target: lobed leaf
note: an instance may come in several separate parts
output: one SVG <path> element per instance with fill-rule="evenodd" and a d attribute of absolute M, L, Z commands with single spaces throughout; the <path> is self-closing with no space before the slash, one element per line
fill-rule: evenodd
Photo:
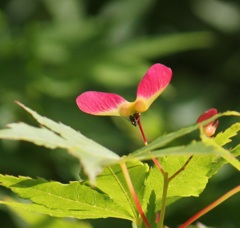
<path fill-rule="evenodd" d="M 17 177 L 0 175 L 0 179 L 1 185 L 10 189 L 22 198 L 31 200 L 33 204 L 20 203 L 16 202 L 2 201 L 0 203 L 28 210 L 29 211 L 42 213 L 57 217 L 72 217 L 80 219 L 113 217 L 132 220 L 134 216 L 128 210 L 129 207 L 122 207 L 115 202 L 111 197 L 96 188 L 93 188 L 77 181 L 72 182 L 68 184 L 63 184 L 53 181 L 47 181 L 43 179 L 33 179 L 26 177 Z"/>
<path fill-rule="evenodd" d="M 205 188 L 209 178 L 207 175 L 211 167 L 211 163 L 214 157 L 213 155 L 205 156 L 195 155 L 188 164 L 183 171 L 170 181 L 168 189 L 167 200 L 168 205 L 172 203 L 178 199 L 182 197 L 187 197 L 191 196 L 198 197 Z M 163 177 L 159 170 L 154 166 L 150 171 L 149 175 L 146 181 L 145 198 L 151 197 L 154 191 L 156 196 L 156 200 L 155 205 L 157 211 L 161 210 L 162 193 L 163 187 Z M 159 161 L 165 172 L 168 172 L 169 178 L 182 167 L 185 163 L 188 160 L 189 156 L 168 156 L 170 157 L 160 158 Z M 148 205 L 143 205 L 146 207 Z"/>
<path fill-rule="evenodd" d="M 201 194 L 206 187 L 209 180 L 226 162 L 222 157 L 217 157 L 214 155 L 194 155 L 190 161 L 185 168 L 176 176 L 170 181 L 168 189 L 167 200 L 168 205 L 183 197 L 188 197 L 192 196 L 197 197 Z M 153 167 L 150 171 L 148 177 L 146 181 L 146 185 L 144 197 L 149 199 L 154 192 L 156 196 L 155 208 L 156 206 L 156 212 L 161 210 L 161 206 L 163 185 L 163 177 L 157 167 Z M 189 156 L 170 156 L 166 157 L 162 157 L 158 159 L 165 172 L 167 172 L 170 177 L 176 173 L 185 163 L 189 158 Z M 145 208 L 148 206 L 146 204 L 142 206 Z"/>
<path fill-rule="evenodd" d="M 147 151 L 144 153 L 134 153 L 124 158 L 124 161 L 130 161 L 134 159 L 145 160 L 151 159 L 153 156 L 157 158 L 159 157 L 172 156 L 177 156 L 182 155 L 180 156 L 190 155 L 188 156 L 195 155 L 202 155 L 200 156 L 209 155 L 217 155 L 222 156 L 220 155 L 225 155 L 225 152 L 221 151 L 219 151 L 217 146 L 211 145 L 207 145 L 207 144 L 200 141 L 197 142 L 193 141 L 193 142 L 185 146 L 180 146 L 165 148 L 151 151 Z"/>
<path fill-rule="evenodd" d="M 231 142 L 232 141 L 231 138 L 237 135 L 237 134 L 240 130 L 240 124 L 239 122 L 232 125 L 232 126 L 228 128 L 223 132 L 218 133 L 216 137 L 215 136 L 214 140 L 219 146 L 221 146 L 225 145 Z"/>
<path fill-rule="evenodd" d="M 135 211 L 135 204 L 132 200 L 130 193 L 121 169 L 119 165 L 115 165 L 110 167 L 106 167 L 101 174 L 97 177 L 96 181 L 96 185 L 99 189 L 121 205 L 122 207 L 131 209 L 132 213 L 136 212 Z M 147 177 L 149 169 L 148 165 L 140 162 L 134 161 L 136 162 L 129 162 L 127 165 L 128 170 L 135 189 L 140 201 L 145 201 L 144 197 L 143 197 L 145 185 L 144 183 Z"/>
<path fill-rule="evenodd" d="M 53 121 L 40 115 L 21 104 L 19 104 L 40 123 L 42 127 L 38 128 L 22 123 L 18 123 L 10 124 L 8 129 L 0 130 L 0 138 L 28 141 L 51 148 L 59 147 L 66 149 L 80 160 L 90 178 L 91 184 L 100 170 L 105 167 L 102 173 L 97 177 L 95 188 L 91 188 L 88 182 L 72 182 L 68 184 L 63 184 L 52 181 L 47 181 L 43 179 L 33 179 L 25 177 L 16 177 L 0 175 L 0 181 L 2 185 L 10 189 L 22 198 L 31 200 L 32 204 L 5 201 L 1 201 L 0 203 L 31 211 L 32 212 L 38 212 L 58 217 L 72 217 L 81 219 L 113 217 L 127 219 L 132 221 L 136 221 L 137 217 L 135 206 L 130 195 L 120 167 L 117 163 L 123 162 L 127 162 L 129 171 L 132 181 L 144 210 L 149 210 L 151 212 L 160 210 L 163 184 L 163 177 L 159 170 L 155 167 L 149 169 L 149 166 L 138 161 L 141 160 L 147 160 L 153 157 L 159 158 L 161 164 L 165 171 L 170 176 L 177 172 L 185 163 L 189 156 L 193 156 L 186 168 L 170 181 L 167 199 L 167 204 L 171 204 L 174 201 L 182 197 L 197 196 L 203 191 L 210 177 L 217 172 L 226 161 L 235 167 L 240 170 L 240 162 L 234 157 L 240 154 L 239 145 L 230 151 L 226 150 L 219 145 L 223 139 L 225 145 L 239 130 L 239 124 L 233 125 L 214 139 L 206 137 L 202 133 L 201 137 L 202 141 L 192 142 L 185 146 L 178 146 L 166 148 L 161 148 L 175 139 L 189 133 L 222 116 L 231 115 L 239 116 L 239 113 L 230 111 L 216 115 L 208 120 L 169 134 L 164 135 L 155 140 L 147 146 L 142 148 L 127 156 L 122 158 L 67 126 Z M 154 216 L 150 219 L 154 222 Z M 155 200 L 156 204 L 152 205 Z"/>
<path fill-rule="evenodd" d="M 33 202 L 30 204 L 6 201 L 1 201 L 0 203 L 8 205 L 13 207 L 35 212 L 46 214 L 57 217 L 72 217 L 80 219 L 95 218 L 100 218 L 115 217 L 134 221 L 138 220 L 138 215 L 136 211 L 135 205 L 132 199 L 119 165 L 117 165 L 110 167 L 106 167 L 102 173 L 96 178 L 96 185 L 93 189 L 88 182 L 79 182 L 75 181 L 68 184 L 63 184 L 52 181 L 47 181 L 43 179 L 33 179 L 26 177 L 17 177 L 0 175 L 0 179 L 1 185 L 10 189 L 22 198 L 27 199 Z M 149 169 L 147 165 L 140 162 L 132 162 L 128 164 L 129 173 L 133 181 L 137 194 L 143 204 L 145 200 L 143 196 L 145 187 L 144 183 L 147 177 Z"/>
<path fill-rule="evenodd" d="M 33 204 L 29 204 L 4 201 L 0 203 L 27 210 L 34 212 L 38 212 L 58 217 L 72 217 L 81 219 L 88 218 L 93 218 L 116 217 L 136 221 L 137 215 L 134 204 L 130 195 L 125 181 L 119 165 L 115 165 L 110 167 L 106 167 L 96 180 L 96 188 L 89 187 L 88 182 L 72 182 L 68 184 L 61 184 L 57 182 L 51 182 L 41 179 L 36 180 L 25 177 L 13 177 L 0 175 L 0 181 L 2 185 L 9 188 L 21 197 L 32 200 Z M 199 154 L 195 154 L 189 163 L 182 172 L 170 181 L 169 186 L 167 200 L 167 205 L 182 197 L 198 196 L 205 188 L 209 178 L 220 169 L 224 163 L 222 158 L 216 160 L 216 155 L 212 153 L 201 155 L 200 151 L 207 148 L 211 150 L 215 147 L 207 146 L 202 142 L 196 142 L 189 145 L 185 151 L 177 156 L 166 156 L 159 158 L 160 163 L 170 177 L 181 168 L 189 157 L 189 151 L 196 146 L 199 147 Z M 148 165 L 140 162 L 129 162 L 128 167 L 132 181 L 144 210 L 159 211 L 161 207 L 161 202 L 163 182 L 163 177 L 160 171 L 156 167 L 149 169 Z M 239 153 L 239 147 L 235 147 L 235 153 Z M 153 216 L 151 220 L 155 220 Z M 153 199 L 155 200 L 153 205 Z"/>
<path fill-rule="evenodd" d="M 67 149 L 69 153 L 78 158 L 83 166 L 86 173 L 90 177 L 91 182 L 94 182 L 96 175 L 101 171 L 102 167 L 113 163 L 119 160 L 119 156 L 106 148 L 82 135 L 81 133 L 76 131 L 69 127 L 61 123 L 57 123 L 49 119 L 38 114 L 29 108 L 20 103 L 17 103 L 34 117 L 38 123 L 39 123 L 43 126 L 41 128 L 33 127 L 29 125 L 23 123 L 19 123 L 9 124 L 7 129 L 0 130 L 0 138 L 4 139 L 19 140 L 29 141 L 38 145 L 44 146 L 50 148 L 58 148 L 56 147 Z"/>
<path fill-rule="evenodd" d="M 12 123 L 7 125 L 8 129 L 4 129 L 0 130 L 0 138 L 5 139 L 18 140 L 22 140 L 32 142 L 40 146 L 44 146 L 51 149 L 58 148 L 56 147 L 63 148 L 68 148 L 67 142 L 65 140 L 55 133 L 44 127 L 40 128 L 34 127 L 24 123 L 19 122 L 21 123 Z"/>
<path fill-rule="evenodd" d="M 151 156 L 149 156 L 149 151 L 152 151 L 165 146 L 176 139 L 181 137 L 201 128 L 203 126 L 221 117 L 226 116 L 240 116 L 240 112 L 230 111 L 225 111 L 227 112 L 220 113 L 207 120 L 200 123 L 196 124 L 193 125 L 168 134 L 163 135 L 151 142 L 146 146 L 139 149 L 133 152 L 129 155 L 128 156 L 127 160 L 136 159 L 142 159 L 142 160 L 151 158 Z M 214 151 L 219 154 L 222 152 L 218 152 Z M 171 153 L 170 151 L 167 153 Z"/>

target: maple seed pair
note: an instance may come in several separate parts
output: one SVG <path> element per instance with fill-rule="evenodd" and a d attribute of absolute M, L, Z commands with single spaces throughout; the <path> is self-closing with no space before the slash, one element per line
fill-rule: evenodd
<path fill-rule="evenodd" d="M 92 91 L 88 91 L 83 93 L 77 97 L 76 101 L 79 109 L 86 113 L 94 115 L 109 116 L 116 116 L 129 117 L 131 123 L 136 127 L 139 116 L 140 118 L 140 113 L 147 111 L 150 106 L 154 101 L 163 91 L 167 87 L 170 82 L 172 77 L 172 73 L 171 69 L 162 64 L 157 63 L 151 66 L 146 73 L 139 83 L 137 89 L 136 100 L 132 102 L 126 100 L 118 94 L 101 92 Z"/>
<path fill-rule="evenodd" d="M 101 92 L 92 91 L 88 91 L 83 93 L 77 97 L 76 101 L 79 109 L 86 113 L 94 115 L 109 116 L 119 116 L 128 117 L 133 125 L 136 127 L 140 117 L 140 113 L 147 111 L 150 106 L 154 101 L 163 91 L 167 87 L 170 82 L 172 77 L 172 73 L 171 69 L 160 63 L 156 63 L 150 67 L 144 76 L 138 84 L 136 100 L 133 102 L 129 102 L 119 95 L 118 94 Z M 206 136 L 211 137 L 215 132 L 218 125 L 218 121 L 214 122 L 214 121 L 202 127 Z M 197 123 L 200 123 L 208 119 L 217 114 L 217 110 L 213 108 L 204 113 L 198 118 Z"/>

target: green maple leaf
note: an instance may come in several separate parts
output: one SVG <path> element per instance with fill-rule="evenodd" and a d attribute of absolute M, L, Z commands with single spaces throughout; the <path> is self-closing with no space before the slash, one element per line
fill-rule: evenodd
<path fill-rule="evenodd" d="M 62 148 L 68 150 L 69 153 L 74 156 L 77 157 L 83 166 L 86 173 L 89 177 L 92 183 L 94 182 L 96 176 L 102 169 L 102 167 L 113 163 L 120 159 L 118 155 L 97 143 L 91 140 L 80 133 L 65 125 L 61 123 L 57 123 L 50 119 L 43 117 L 32 110 L 23 105 L 19 103 L 18 104 L 22 107 L 34 117 L 41 126 L 40 128 L 31 126 L 27 124 L 23 123 L 16 123 L 8 124 L 8 129 L 0 130 L 0 138 L 5 139 L 18 140 L 22 140 L 31 142 L 37 145 L 44 146 L 51 149 L 56 148 Z"/>
<path fill-rule="evenodd" d="M 40 128 L 31 126 L 24 123 L 16 123 L 8 125 L 8 129 L 0 130 L 0 138 L 27 141 L 50 148 L 64 148 L 72 155 L 78 158 L 90 179 L 90 181 L 79 182 L 77 181 L 67 184 L 41 179 L 33 179 L 26 177 L 17 177 L 0 175 L 0 179 L 1 185 L 10 189 L 22 198 L 30 200 L 30 205 L 24 202 L 10 201 L 0 201 L 1 204 L 5 204 L 17 208 L 49 215 L 57 217 L 72 217 L 80 219 L 112 217 L 126 219 L 135 222 L 139 219 L 135 205 L 130 194 L 119 163 L 126 162 L 135 189 L 141 204 L 143 208 L 147 213 L 150 222 L 155 226 L 153 212 L 161 209 L 162 194 L 163 186 L 163 174 L 155 167 L 150 167 L 138 160 L 149 160 L 154 156 L 158 159 L 168 176 L 170 177 L 176 173 L 185 163 L 190 156 L 193 156 L 188 165 L 178 175 L 171 179 L 168 190 L 167 199 L 167 204 L 171 204 L 176 200 L 182 197 L 197 196 L 203 191 L 210 177 L 215 174 L 227 161 L 239 170 L 240 164 L 236 157 L 240 154 L 240 147 L 238 144 L 235 148 L 228 150 L 220 146 L 227 144 L 239 131 L 239 123 L 235 124 L 223 132 L 219 133 L 215 138 L 207 138 L 201 133 L 201 141 L 194 141 L 184 146 L 178 146 L 165 148 L 166 145 L 176 139 L 192 132 L 200 128 L 205 124 L 214 120 L 222 116 L 232 115 L 239 116 L 237 112 L 227 112 L 217 115 L 201 124 L 197 124 L 160 137 L 155 140 L 147 146 L 139 149 L 127 156 L 121 158 L 111 151 L 87 138 L 80 133 L 63 124 L 55 122 L 38 114 L 30 109 L 20 104 L 29 113 L 41 124 Z M 90 186 L 94 181 L 95 187 Z"/>

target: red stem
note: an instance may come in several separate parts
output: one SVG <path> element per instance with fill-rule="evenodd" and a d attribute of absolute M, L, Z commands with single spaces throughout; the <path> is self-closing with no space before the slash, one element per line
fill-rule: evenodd
<path fill-rule="evenodd" d="M 140 113 L 136 113 L 134 117 L 136 118 L 137 124 L 140 130 L 143 140 L 145 146 L 149 145 L 148 144 L 147 139 L 144 133 L 141 122 L 140 117 Z M 162 173 L 164 175 L 165 172 L 164 171 L 162 167 L 158 161 L 155 157 L 152 157 L 152 159 L 155 164 Z"/>
<path fill-rule="evenodd" d="M 163 227 L 163 224 L 165 215 L 166 205 L 165 206 L 166 201 L 165 201 L 167 196 L 168 184 L 169 184 L 168 177 L 168 173 L 165 172 L 160 164 L 157 159 L 153 156 L 152 155 L 152 159 L 155 164 L 157 167 L 161 172 L 163 176 L 164 180 L 164 184 L 162 196 L 162 201 L 163 199 L 161 213 L 160 215 L 158 211 L 156 214 L 156 223 L 159 223 L 159 227 Z M 148 144 L 147 139 L 144 133 L 141 122 L 140 117 L 140 113 L 136 113 L 135 115 L 134 113 L 134 119 L 135 117 L 138 126 L 140 130 L 143 140 L 145 146 L 149 145 Z M 151 151 L 148 152 L 151 153 Z"/>
<path fill-rule="evenodd" d="M 145 146 L 149 145 L 148 144 L 147 139 L 144 133 L 141 122 L 140 114 L 138 113 L 136 114 L 135 115 L 136 119 L 138 127 L 139 127 L 143 140 Z"/>
<path fill-rule="evenodd" d="M 239 192 L 240 192 L 240 185 L 232 189 L 225 194 L 209 205 L 203 209 L 193 216 L 183 224 L 178 227 L 180 228 L 185 228 L 191 224 L 199 218 L 208 212 L 213 209 L 220 204 L 235 194 Z"/>
<path fill-rule="evenodd" d="M 186 167 L 193 157 L 194 156 L 190 156 L 183 166 L 177 171 L 169 178 L 169 182 L 173 179 L 180 173 L 185 170 Z"/>
<path fill-rule="evenodd" d="M 141 216 L 143 221 L 145 224 L 147 228 L 151 228 L 151 227 L 144 213 L 138 198 L 133 185 L 128 171 L 127 167 L 125 163 L 121 163 L 120 165 L 124 175 L 126 181 L 130 192 L 132 196 L 138 211 Z"/>

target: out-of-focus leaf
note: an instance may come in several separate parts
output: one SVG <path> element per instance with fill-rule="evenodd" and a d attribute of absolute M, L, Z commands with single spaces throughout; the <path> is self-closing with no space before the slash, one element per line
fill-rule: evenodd
<path fill-rule="evenodd" d="M 116 57 L 120 59 L 124 59 L 126 61 L 131 58 L 142 59 L 165 56 L 170 54 L 193 49 L 204 48 L 208 47 L 213 45 L 214 39 L 214 35 L 209 32 L 193 32 L 191 33 L 187 33 L 170 35 L 155 37 L 148 37 L 133 41 L 122 45 L 117 48 L 112 50 L 112 55 L 114 52 Z"/>
<path fill-rule="evenodd" d="M 75 219 L 71 219 L 67 218 L 67 219 L 51 217 L 50 216 L 38 213 L 33 213 L 21 208 L 14 207 L 10 206 L 9 208 L 10 210 L 12 215 L 17 217 L 18 219 L 15 220 L 16 224 L 22 227 L 43 228 L 41 227 L 50 228 L 67 228 L 65 227 L 77 228 L 81 227 L 82 228 L 92 228 L 92 227 L 89 223 L 85 222 L 81 222 Z M 9 198 L 8 201 L 9 203 Z"/>
<path fill-rule="evenodd" d="M 95 66 L 93 69 L 94 79 L 99 82 L 109 84 L 113 87 L 121 85 L 123 86 L 136 84 L 140 79 L 149 66 L 147 60 L 151 58 L 159 58 L 163 56 L 167 56 L 172 54 L 189 50 L 206 48 L 212 46 L 215 38 L 213 34 L 209 32 L 193 32 L 191 33 L 173 34 L 164 36 L 146 37 L 120 43 L 118 46 L 114 46 L 106 47 L 102 53 L 101 51 L 101 56 L 95 64 Z M 136 68 L 138 70 L 136 73 Z"/>

